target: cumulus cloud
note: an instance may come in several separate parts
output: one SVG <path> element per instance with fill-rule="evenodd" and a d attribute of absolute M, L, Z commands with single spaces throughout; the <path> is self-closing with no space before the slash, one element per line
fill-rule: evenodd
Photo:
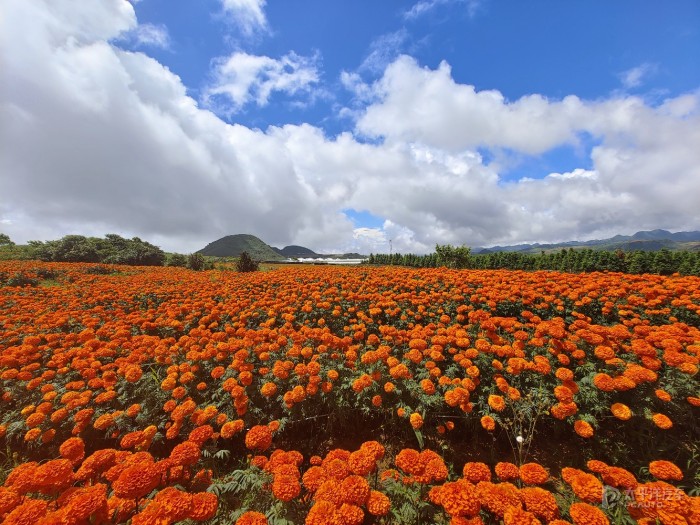
<path fill-rule="evenodd" d="M 0 225 L 16 241 L 57 238 L 68 233 L 137 235 L 171 250 L 192 251 L 221 236 L 234 233 L 253 233 L 272 245 L 302 244 L 318 251 L 380 251 L 381 241 L 391 239 L 394 251 L 426 252 L 437 243 L 484 245 L 583 238 L 655 228 L 697 229 L 697 197 L 700 193 L 700 96 L 692 92 L 651 106 L 640 98 L 625 96 L 589 102 L 573 96 L 554 101 L 535 94 L 510 102 L 498 91 L 482 91 L 454 81 L 447 63 L 431 71 L 405 56 L 390 64 L 377 82 L 367 85 L 371 95 L 360 112 L 355 129 L 329 138 L 322 129 L 306 124 L 254 129 L 227 123 L 189 97 L 180 78 L 144 53 L 121 50 L 113 41 L 139 25 L 130 2 L 109 0 L 77 6 L 68 0 L 6 0 L 0 9 L 0 54 L 5 82 L 0 83 Z M 299 57 L 288 59 L 293 66 L 277 66 L 285 60 L 247 55 L 234 60 L 218 97 L 228 97 L 230 104 L 266 103 L 275 91 L 297 95 L 315 85 L 319 72 Z M 581 132 L 596 139 L 586 166 L 534 180 L 505 181 L 495 164 L 486 164 L 476 148 L 505 149 L 536 156 L 552 148 L 576 143 Z M 351 208 L 385 219 L 381 227 L 361 230 L 342 211 Z M 286 77 L 308 69 L 295 79 Z"/>
<path fill-rule="evenodd" d="M 319 81 L 319 72 L 317 66 L 319 56 L 304 57 L 291 52 L 278 59 L 262 56 L 251 55 L 244 52 L 236 52 L 228 57 L 219 59 L 215 62 L 213 83 L 205 90 L 204 101 L 208 104 L 214 104 L 221 110 L 238 111 L 250 102 L 255 102 L 259 107 L 267 104 L 273 92 L 281 92 L 291 96 L 301 93 L 309 93 Z"/>
<path fill-rule="evenodd" d="M 227 19 L 237 26 L 245 36 L 250 36 L 255 33 L 268 30 L 268 24 L 264 9 L 267 0 L 220 0 Z"/>

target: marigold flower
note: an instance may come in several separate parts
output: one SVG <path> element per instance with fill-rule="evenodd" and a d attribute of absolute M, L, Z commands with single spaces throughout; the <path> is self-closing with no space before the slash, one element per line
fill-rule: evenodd
<path fill-rule="evenodd" d="M 201 452 L 200 445 L 191 441 L 185 441 L 175 446 L 171 452 L 169 457 L 172 461 L 174 465 L 183 466 L 191 466 L 199 461 Z"/>
<path fill-rule="evenodd" d="M 543 466 L 537 463 L 526 463 L 521 466 L 519 470 L 520 478 L 524 483 L 531 485 L 537 485 L 546 483 L 549 478 L 549 473 Z"/>
<path fill-rule="evenodd" d="M 630 419 L 633 415 L 629 407 L 624 404 L 620 403 L 616 403 L 611 406 L 611 411 L 614 416 L 618 419 L 625 421 Z"/>
<path fill-rule="evenodd" d="M 573 503 L 569 509 L 569 513 L 575 525 L 611 525 L 606 515 L 597 507 L 595 507 L 586 503 Z"/>
<path fill-rule="evenodd" d="M 2 487 L 0 485 L 0 517 L 9 512 L 20 504 L 22 500 L 22 495 L 17 492 L 8 488 Z"/>
<path fill-rule="evenodd" d="M 374 516 L 383 516 L 389 513 L 391 505 L 390 499 L 384 494 L 378 491 L 372 490 L 367 500 L 366 505 L 367 511 Z"/>
<path fill-rule="evenodd" d="M 124 469 L 116 480 L 112 484 L 112 488 L 116 496 L 127 499 L 137 499 L 146 495 L 159 485 L 161 478 L 161 472 L 154 464 L 143 462 L 128 467 Z"/>
<path fill-rule="evenodd" d="M 370 494 L 370 489 L 369 484 L 365 478 L 357 475 L 351 475 L 341 481 L 339 489 L 342 495 L 342 502 L 355 505 L 363 505 L 366 501 Z"/>
<path fill-rule="evenodd" d="M 25 498 L 22 504 L 14 508 L 5 518 L 2 525 L 31 525 L 38 522 L 47 514 L 48 506 L 48 502 L 44 500 L 38 500 L 27 498 Z"/>
<path fill-rule="evenodd" d="M 70 461 L 75 465 L 83 459 L 85 454 L 85 445 L 83 439 L 76 437 L 71 437 L 64 441 L 59 448 L 59 452 L 62 457 Z"/>
<path fill-rule="evenodd" d="M 215 494 L 208 492 L 200 492 L 192 495 L 192 506 L 187 517 L 196 521 L 205 521 L 213 518 L 216 514 L 218 507 L 218 499 Z"/>
<path fill-rule="evenodd" d="M 247 433 L 245 439 L 245 444 L 248 449 L 252 450 L 263 451 L 269 448 L 272 443 L 272 431 L 267 426 L 261 425 L 255 425 Z"/>
<path fill-rule="evenodd" d="M 672 421 L 669 417 L 665 415 L 660 413 L 652 414 L 652 420 L 657 427 L 664 430 L 670 429 L 673 425 Z"/>
<path fill-rule="evenodd" d="M 500 462 L 496 464 L 496 465 L 494 470 L 499 479 L 503 481 L 507 481 L 520 478 L 520 472 L 518 466 L 512 463 L 506 462 Z"/>
<path fill-rule="evenodd" d="M 683 479 L 683 474 L 680 468 L 670 461 L 662 460 L 649 462 L 649 472 L 656 478 L 662 480 L 670 480 L 679 481 Z"/>
<path fill-rule="evenodd" d="M 423 420 L 422 416 L 418 413 L 415 412 L 410 415 L 409 421 L 413 429 L 420 429 L 423 425 Z"/>
<path fill-rule="evenodd" d="M 574 424 L 574 429 L 577 434 L 581 437 L 586 438 L 591 438 L 594 434 L 594 430 L 592 426 L 588 422 L 584 420 L 577 420 Z"/>
<path fill-rule="evenodd" d="M 477 483 L 480 481 L 491 481 L 491 473 L 490 469 L 486 464 L 479 462 L 467 462 L 463 468 L 463 476 L 472 483 Z"/>
<path fill-rule="evenodd" d="M 542 525 L 540 521 L 535 516 L 533 513 L 524 510 L 520 507 L 516 506 L 509 506 L 504 513 L 503 519 L 504 525 Z"/>
<path fill-rule="evenodd" d="M 235 525 L 268 525 L 268 521 L 265 515 L 259 512 L 253 511 L 247 511 L 236 520 Z"/>
<path fill-rule="evenodd" d="M 487 415 L 488 416 L 483 416 L 480 420 L 480 421 L 482 428 L 490 432 L 491 431 L 495 430 L 496 426 L 495 420 L 492 417 Z"/>
<path fill-rule="evenodd" d="M 229 421 L 223 424 L 220 431 L 220 436 L 225 439 L 229 439 L 239 432 L 241 432 L 244 428 L 244 424 L 243 420 L 240 419 L 232 421 Z"/>
<path fill-rule="evenodd" d="M 550 522 L 559 516 L 559 511 L 557 501 L 552 493 L 539 487 L 524 487 L 520 491 L 526 510 L 532 513 L 539 518 L 544 520 Z"/>
<path fill-rule="evenodd" d="M 501 413 L 505 408 L 505 402 L 503 396 L 493 394 L 488 396 L 488 405 L 494 410 Z"/>

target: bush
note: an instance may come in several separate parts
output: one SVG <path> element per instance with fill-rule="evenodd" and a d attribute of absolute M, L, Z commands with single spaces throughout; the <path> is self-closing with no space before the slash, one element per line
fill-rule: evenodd
<path fill-rule="evenodd" d="M 245 251 L 240 254 L 238 261 L 236 263 L 236 270 L 239 272 L 251 272 L 258 271 L 259 267 L 259 263 L 251 258 L 251 256 Z"/>
<path fill-rule="evenodd" d="M 167 261 L 167 266 L 174 267 L 187 267 L 188 263 L 188 259 L 184 254 L 175 253 L 170 255 Z"/>
<path fill-rule="evenodd" d="M 201 271 L 205 269 L 206 261 L 203 255 L 199 253 L 194 253 L 187 256 L 187 262 L 186 264 L 187 268 L 196 271 Z"/>

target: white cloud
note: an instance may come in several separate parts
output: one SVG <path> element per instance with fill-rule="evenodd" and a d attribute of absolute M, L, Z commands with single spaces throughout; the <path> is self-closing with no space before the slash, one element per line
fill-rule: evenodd
<path fill-rule="evenodd" d="M 268 28 L 268 23 L 264 11 L 266 0 L 220 0 L 225 13 L 230 21 L 236 25 L 246 37 L 260 31 L 266 31 Z"/>
<path fill-rule="evenodd" d="M 657 72 L 658 68 L 658 64 L 648 63 L 644 63 L 640 65 L 625 71 L 619 74 L 620 81 L 622 82 L 624 88 L 629 89 L 641 86 L 647 78 Z"/>
<path fill-rule="evenodd" d="M 408 20 L 416 19 L 432 11 L 439 6 L 447 4 L 466 4 L 467 12 L 470 17 L 475 16 L 482 4 L 482 0 L 420 0 L 414 4 L 411 8 L 404 12 L 404 18 Z"/>
<path fill-rule="evenodd" d="M 123 51 L 109 42 L 138 25 L 130 3 L 122 0 L 106 0 L 79 6 L 67 0 L 6 0 L 0 9 L 0 54 L 5 82 L 0 83 L 0 216 L 3 231 L 17 242 L 60 237 L 68 233 L 137 235 L 171 250 L 192 251 L 223 235 L 249 232 L 274 245 L 301 244 L 318 251 L 343 251 L 391 239 L 394 251 L 430 252 L 436 243 L 483 245 L 587 238 L 654 228 L 697 229 L 697 197 L 700 193 L 700 95 L 691 92 L 652 107 L 639 98 L 626 96 L 589 102 L 572 96 L 556 101 L 535 94 L 510 102 L 498 91 L 481 91 L 454 81 L 447 63 L 432 71 L 405 57 L 389 65 L 379 81 L 366 87 L 372 93 L 356 125 L 363 134 L 383 140 L 366 142 L 350 131 L 328 138 L 321 129 L 307 124 L 255 129 L 228 124 L 193 101 L 179 77 L 145 54 Z M 266 103 L 275 91 L 298 96 L 316 85 L 317 69 L 300 58 L 276 59 L 246 56 L 234 61 L 224 78 L 231 104 Z M 579 133 L 591 135 L 596 142 L 586 166 L 534 180 L 504 182 L 496 165 L 485 165 L 476 148 L 506 148 L 533 156 L 565 144 L 575 144 Z M 360 230 L 342 211 L 351 208 L 386 219 L 381 228 Z"/>
<path fill-rule="evenodd" d="M 262 56 L 251 55 L 243 52 L 237 52 L 228 57 L 217 60 L 213 73 L 214 79 L 211 85 L 205 90 L 204 99 L 206 103 L 213 103 L 225 111 L 227 104 L 232 111 L 238 111 L 250 102 L 254 102 L 259 106 L 265 106 L 273 92 L 282 92 L 290 96 L 310 92 L 319 81 L 318 62 L 319 56 L 304 57 L 291 52 L 278 59 Z M 212 99 L 222 97 L 227 101 L 222 106 Z"/>
<path fill-rule="evenodd" d="M 148 24 L 140 24 L 127 36 L 131 37 L 138 46 L 155 47 L 165 49 L 169 48 L 170 44 L 170 37 L 166 26 L 162 25 Z"/>
<path fill-rule="evenodd" d="M 397 31 L 384 34 L 376 38 L 370 45 L 368 53 L 359 67 L 358 70 L 362 72 L 379 73 L 383 72 L 386 67 L 398 57 L 408 40 L 409 35 L 407 29 L 403 28 Z"/>

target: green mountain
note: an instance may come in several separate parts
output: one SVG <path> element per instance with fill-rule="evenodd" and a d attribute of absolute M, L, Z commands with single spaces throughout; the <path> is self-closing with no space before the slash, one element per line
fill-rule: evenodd
<path fill-rule="evenodd" d="M 254 260 L 261 261 L 283 261 L 285 257 L 276 252 L 274 249 L 255 236 L 246 234 L 239 234 L 226 236 L 211 243 L 197 252 L 205 256 L 226 257 L 238 257 L 244 251 L 248 253 Z"/>
<path fill-rule="evenodd" d="M 273 247 L 273 249 L 280 255 L 286 258 L 313 258 L 320 257 L 320 255 L 309 249 L 305 247 L 296 245 L 291 245 L 285 247 L 281 249 Z"/>
<path fill-rule="evenodd" d="M 529 254 L 538 254 L 544 251 L 545 253 L 568 248 L 580 249 L 585 248 L 608 251 L 657 251 L 663 249 L 674 251 L 697 251 L 700 243 L 700 231 L 682 232 L 672 233 L 668 231 L 659 229 L 650 231 L 641 231 L 631 235 L 619 235 L 606 239 L 583 241 L 570 241 L 552 244 L 526 244 L 506 246 L 496 246 L 488 248 L 474 248 L 471 253 L 515 252 Z"/>

